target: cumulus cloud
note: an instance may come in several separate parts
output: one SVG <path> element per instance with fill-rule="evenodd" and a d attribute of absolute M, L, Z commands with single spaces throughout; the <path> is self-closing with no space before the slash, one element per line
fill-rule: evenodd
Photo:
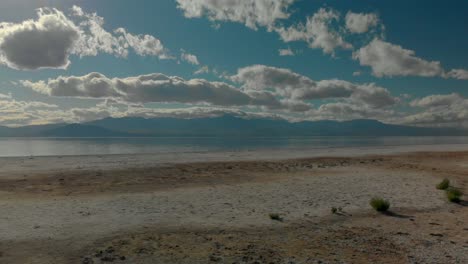
<path fill-rule="evenodd" d="M 400 115 L 392 109 L 375 108 L 364 105 L 351 102 L 335 102 L 333 103 L 328 103 L 321 105 L 318 109 L 310 111 L 310 115 L 314 116 L 314 119 L 342 120 L 363 119 L 375 119 L 386 122 L 392 122 L 395 117 L 396 116 Z"/>
<path fill-rule="evenodd" d="M 11 95 L 10 94 L 6 95 L 7 94 L 1 94 L 0 92 L 0 100 L 11 99 Z"/>
<path fill-rule="evenodd" d="M 168 51 L 163 45 L 160 40 L 150 35 L 137 35 L 130 33 L 124 28 L 119 28 L 111 32 L 104 29 L 104 18 L 97 15 L 97 13 L 90 13 L 84 12 L 79 6 L 73 6 L 72 11 L 72 15 L 79 27 L 81 32 L 81 36 L 75 47 L 75 54 L 82 56 L 95 56 L 100 52 L 106 53 L 121 57 L 127 57 L 130 47 L 136 54 L 142 56 L 155 56 L 164 59 L 170 58 Z"/>
<path fill-rule="evenodd" d="M 295 55 L 293 51 L 289 48 L 285 49 L 279 49 L 278 51 L 280 56 L 293 56 Z"/>
<path fill-rule="evenodd" d="M 53 112 L 58 111 L 58 106 L 56 105 L 35 101 L 20 101 L 15 99 L 10 95 L 6 95 L 0 94 L 0 125 L 16 126 L 32 124 L 40 120 L 43 122 L 52 122 L 59 121 L 55 118 L 61 114 L 53 115 L 46 115 L 43 113 Z"/>
<path fill-rule="evenodd" d="M 403 47 L 375 38 L 367 45 L 354 52 L 353 53 L 353 59 L 358 60 L 362 66 L 367 66 L 371 67 L 374 76 L 379 77 L 407 76 L 436 77 L 450 78 L 464 80 L 468 80 L 468 70 L 460 69 L 453 69 L 447 72 L 444 69 L 439 61 L 428 61 L 418 57 L 413 50 L 404 49 Z"/>
<path fill-rule="evenodd" d="M 296 0 L 222 0 L 218 1 L 208 0 L 177 0 L 178 4 L 178 8 L 184 12 L 184 16 L 188 18 L 196 18 L 205 17 L 214 22 L 222 22 L 227 21 L 232 22 L 241 23 L 250 28 L 256 30 L 260 27 L 264 27 L 269 31 L 276 31 L 284 42 L 299 41 L 304 41 L 308 43 L 310 48 L 319 48 L 328 54 L 334 54 L 335 48 L 351 49 L 352 45 L 344 40 L 339 32 L 341 29 L 334 29 L 336 23 L 341 20 L 340 13 L 332 9 L 321 8 L 314 14 L 307 18 L 306 24 L 302 23 L 288 27 L 281 26 L 279 22 L 290 17 L 291 13 L 287 10 Z M 290 55 L 290 52 L 284 51 L 284 55 Z"/>
<path fill-rule="evenodd" d="M 314 109 L 311 100 L 329 99 L 344 103 L 361 105 L 365 108 L 383 109 L 395 105 L 399 99 L 392 96 L 386 89 L 373 84 L 357 84 L 337 79 L 316 81 L 287 69 L 271 67 L 263 65 L 255 65 L 238 69 L 237 74 L 228 77 L 231 81 L 240 84 L 239 88 L 225 82 L 216 82 L 203 79 L 192 79 L 188 80 L 175 76 L 168 76 L 158 73 L 121 78 L 111 78 L 99 73 L 92 73 L 82 76 L 59 77 L 45 81 L 21 81 L 22 85 L 49 96 L 104 99 L 113 99 L 121 102 L 138 104 L 151 103 L 180 103 L 188 105 L 204 105 L 235 108 L 244 107 L 252 107 L 265 110 L 293 112 L 303 113 Z"/>
<path fill-rule="evenodd" d="M 428 126 L 461 126 L 468 127 L 468 99 L 456 93 L 440 95 L 432 95 L 411 101 L 411 106 L 420 108 L 421 111 L 407 116 L 403 119 L 404 123 Z"/>
<path fill-rule="evenodd" d="M 121 47 L 126 47 L 127 45 L 133 49 L 137 55 L 144 56 L 156 56 L 162 59 L 170 59 L 171 57 L 168 52 L 168 51 L 163 45 L 160 40 L 150 35 L 134 35 L 128 32 L 123 28 L 118 28 L 115 32 L 116 34 L 120 34 L 119 40 L 122 44 Z M 122 37 L 124 40 L 123 42 Z"/>
<path fill-rule="evenodd" d="M 374 75 L 378 77 L 389 76 L 418 76 L 429 77 L 440 76 L 444 74 L 444 70 L 443 69 L 438 61 L 429 61 L 416 57 L 414 51 L 402 48 L 401 46 L 392 44 L 376 38 L 372 42 L 353 53 L 353 58 L 360 61 L 360 65 L 366 66 L 370 66 Z"/>
<path fill-rule="evenodd" d="M 256 30 L 260 27 L 264 27 L 269 31 L 277 32 L 284 42 L 301 41 L 307 42 L 310 48 L 322 49 L 324 53 L 334 55 L 335 50 L 339 48 L 344 49 L 352 49 L 353 45 L 344 39 L 346 29 L 352 33 L 364 33 L 375 27 L 379 24 L 379 19 L 377 15 L 373 13 L 358 13 L 348 12 L 343 23 L 342 15 L 337 11 L 331 8 L 321 8 L 315 13 L 307 18 L 306 23 L 299 23 L 284 27 L 283 22 L 291 16 L 289 9 L 296 0 L 222 0 L 218 1 L 208 0 L 177 0 L 179 9 L 183 11 L 185 17 L 190 18 L 196 18 L 205 17 L 215 23 L 215 28 L 219 28 L 219 22 L 232 22 L 241 23 L 250 28 Z M 291 51 L 283 49 L 279 51 L 281 56 L 292 55 Z"/>
<path fill-rule="evenodd" d="M 247 67 L 240 68 L 236 74 L 230 77 L 232 81 L 242 84 L 242 87 L 247 90 L 272 90 L 281 96 L 295 100 L 307 100 L 328 99 L 332 98 L 337 99 L 346 99 L 367 104 L 372 107 L 383 107 L 390 106 L 396 103 L 397 99 L 391 96 L 388 90 L 373 84 L 354 84 L 346 81 L 333 79 L 334 80 L 327 80 L 315 81 L 305 76 L 295 73 L 288 69 L 265 66 L 266 65 L 255 65 Z"/>
<path fill-rule="evenodd" d="M 79 6 L 73 6 L 70 16 L 55 8 L 41 8 L 37 10 L 37 19 L 31 19 L 18 23 L 0 22 L 0 63 L 15 69 L 30 70 L 45 68 L 65 69 L 70 64 L 69 55 L 86 56 L 95 56 L 101 53 L 106 53 L 121 57 L 126 57 L 130 47 L 139 56 L 156 56 L 162 59 L 169 58 L 168 52 L 156 37 L 149 35 L 134 35 L 121 28 L 111 32 L 103 29 L 104 19 L 95 13 L 86 13 Z"/>
<path fill-rule="evenodd" d="M 351 49 L 352 45 L 344 40 L 340 33 L 332 28 L 332 23 L 340 21 L 340 13 L 332 9 L 321 8 L 314 14 L 307 18 L 307 22 L 304 24 L 300 23 L 287 28 L 283 27 L 276 27 L 275 30 L 285 42 L 296 41 L 306 41 L 311 48 L 321 48 L 325 54 L 334 54 L 335 48 Z"/>
<path fill-rule="evenodd" d="M 432 95 L 417 99 L 410 102 L 410 105 L 416 107 L 424 107 L 428 108 L 439 107 L 446 107 L 460 102 L 464 100 L 464 98 L 460 95 L 456 93 L 451 93 L 453 94 L 441 95 Z"/>
<path fill-rule="evenodd" d="M 132 117 L 155 118 L 167 117 L 188 119 L 193 118 L 202 118 L 222 116 L 228 114 L 247 119 L 254 118 L 270 118 L 277 119 L 285 117 L 275 113 L 258 111 L 252 112 L 230 107 L 198 106 L 167 108 L 158 108 L 146 107 L 141 104 L 130 103 L 114 99 L 108 99 L 100 100 L 95 106 L 83 108 L 78 107 L 66 108 L 59 107 L 56 105 L 33 101 L 19 101 L 14 99 L 9 95 L 0 96 L 0 126 L 16 126 L 33 125 L 55 123 L 82 123 L 109 117 L 119 118 L 124 117 Z"/>
<path fill-rule="evenodd" d="M 281 109 L 288 108 L 290 104 L 284 104 L 269 92 L 263 91 L 244 91 L 223 82 L 212 82 L 202 79 L 197 79 L 185 80 L 176 76 L 167 76 L 163 74 L 157 73 L 124 78 L 109 78 L 99 73 L 92 73 L 82 76 L 76 76 L 60 77 L 46 81 L 30 82 L 32 81 L 22 81 L 21 84 L 38 92 L 52 96 L 65 97 L 92 98 L 115 98 L 126 102 L 139 103 L 162 102 L 174 102 L 188 104 L 207 104 L 219 106 L 256 106 L 265 107 L 271 109 Z M 295 105 L 291 110 L 298 109 Z"/>
<path fill-rule="evenodd" d="M 273 28 L 277 20 L 288 18 L 290 14 L 287 9 L 295 0 L 216 0 L 177 0 L 178 8 L 182 10 L 186 18 L 193 18 L 206 17 L 211 21 L 215 22 L 220 21 L 222 22 L 227 21 L 241 23 L 252 29 L 257 30 L 259 26 L 266 27 L 270 30 Z"/>
<path fill-rule="evenodd" d="M 37 12 L 38 20 L 27 20 L 20 23 L 8 23 L 4 22 L 0 23 L 0 62 L 12 68 L 19 69 L 58 68 L 66 68 L 69 63 L 69 55 L 73 50 L 75 44 L 80 37 L 80 33 L 79 28 L 60 11 L 56 9 L 39 9 Z"/>
<path fill-rule="evenodd" d="M 0 124 L 16 125 L 61 122 L 84 122 L 110 116 L 115 117 L 133 116 L 148 117 L 174 117 L 183 118 L 212 117 L 228 113 L 236 115 L 243 113 L 247 116 L 266 117 L 275 116 L 292 120 L 345 120 L 365 118 L 376 119 L 384 122 L 423 125 L 460 126 L 468 126 L 468 100 L 459 94 L 433 95 L 411 101 L 408 105 L 412 108 L 408 113 L 394 107 L 401 103 L 399 98 L 392 97 L 387 90 L 374 84 L 355 84 L 340 80 L 328 80 L 316 81 L 286 69 L 256 65 L 240 69 L 231 79 L 242 84 L 241 89 L 222 82 L 210 82 L 201 79 L 185 80 L 178 77 L 154 74 L 123 78 L 110 78 L 98 73 L 93 73 L 80 77 L 72 76 L 36 82 L 23 81 L 22 84 L 46 95 L 88 98 L 95 98 L 100 101 L 95 107 L 62 109 L 54 105 L 38 102 L 23 102 L 12 99 L 11 95 L 0 94 Z M 165 103 L 168 102 L 183 103 L 183 108 L 150 108 L 144 103 Z M 325 99 L 317 101 L 318 106 L 314 107 L 310 100 Z M 275 81 L 269 81 L 268 75 Z"/>
<path fill-rule="evenodd" d="M 140 102 L 142 103 L 155 102 L 210 103 L 222 105 L 244 105 L 249 102 L 250 97 L 235 88 L 223 83 L 211 82 L 201 79 L 195 79 L 187 81 L 181 78 L 168 76 L 159 73 L 125 78 L 109 78 L 99 73 L 92 73 L 82 76 L 59 77 L 56 79 L 50 79 L 46 82 L 42 81 L 36 83 L 24 81 L 23 85 L 27 86 L 39 92 L 54 96 L 80 97 L 87 98 L 120 98 L 129 102 Z"/>
<path fill-rule="evenodd" d="M 468 70 L 460 69 L 453 69 L 446 73 L 446 78 L 452 78 L 462 80 L 468 80 Z"/>
<path fill-rule="evenodd" d="M 354 13 L 350 11 L 346 14 L 345 20 L 346 22 L 346 28 L 352 33 L 356 33 L 360 34 L 364 33 L 368 31 L 373 27 L 377 26 L 379 22 L 379 19 L 376 13 Z"/>
<path fill-rule="evenodd" d="M 205 65 L 205 66 L 200 67 L 200 68 L 193 73 L 196 75 L 209 73 L 210 70 L 209 67 Z"/>
<path fill-rule="evenodd" d="M 181 58 L 182 60 L 187 62 L 193 65 L 198 65 L 200 64 L 196 55 L 191 54 L 184 51 L 182 51 Z"/>

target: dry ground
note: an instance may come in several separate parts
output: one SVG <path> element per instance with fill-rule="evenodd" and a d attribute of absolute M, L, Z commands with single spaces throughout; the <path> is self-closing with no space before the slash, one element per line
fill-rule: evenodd
<path fill-rule="evenodd" d="M 466 200 L 457 205 L 447 202 L 443 192 L 435 189 L 435 184 L 444 178 L 449 178 L 453 184 L 468 194 L 468 152 L 421 152 L 382 156 L 313 158 L 276 161 L 241 161 L 193 163 L 101 169 L 78 168 L 46 170 L 15 170 L 6 177 L 0 177 L 0 263 L 370 263 L 468 263 L 468 212 Z M 377 194 L 391 201 L 392 206 L 390 214 L 380 214 L 372 211 L 368 204 L 369 199 Z M 269 213 L 278 213 L 284 221 L 274 221 L 269 218 Z M 330 212 L 330 207 L 341 207 L 342 211 L 335 215 Z"/>

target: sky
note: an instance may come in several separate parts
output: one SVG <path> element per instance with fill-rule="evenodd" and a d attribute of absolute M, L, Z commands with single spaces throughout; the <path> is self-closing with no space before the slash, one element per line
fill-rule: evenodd
<path fill-rule="evenodd" d="M 142 0 L 136 1 L 116 0 L 82 1 L 62 0 L 2 0 L 0 4 L 0 126 L 18 126 L 64 122 L 79 123 L 110 117 L 169 117 L 188 118 L 211 117 L 229 114 L 247 118 L 279 118 L 291 121 L 373 119 L 388 123 L 422 126 L 468 127 L 468 1 L 460 0 L 434 1 L 370 0 L 352 1 L 288 0 Z"/>

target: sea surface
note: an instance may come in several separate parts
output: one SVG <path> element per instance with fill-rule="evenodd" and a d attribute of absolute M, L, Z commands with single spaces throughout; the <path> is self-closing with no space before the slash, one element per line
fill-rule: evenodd
<path fill-rule="evenodd" d="M 139 154 L 146 154 L 183 153 L 225 151 L 288 150 L 295 151 L 334 148 L 363 147 L 401 146 L 420 145 L 451 145 L 468 144 L 468 137 L 288 137 L 276 138 L 260 137 L 238 138 L 181 137 L 160 137 L 158 138 L 0 138 L 0 157 L 48 156 L 79 155 Z"/>

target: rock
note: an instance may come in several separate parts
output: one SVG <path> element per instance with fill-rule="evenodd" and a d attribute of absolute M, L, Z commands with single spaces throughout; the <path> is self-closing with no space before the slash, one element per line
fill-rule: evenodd
<path fill-rule="evenodd" d="M 213 262 L 220 262 L 224 259 L 221 258 L 223 257 L 217 256 L 213 254 L 214 255 L 210 255 L 209 260 Z"/>
<path fill-rule="evenodd" d="M 103 256 L 101 259 L 101 261 L 108 262 L 113 262 L 115 259 L 116 258 L 112 255 L 105 255 L 107 256 Z"/>
<path fill-rule="evenodd" d="M 93 259 L 89 258 L 90 257 L 86 257 L 82 259 L 82 264 L 92 264 L 94 263 Z"/>

